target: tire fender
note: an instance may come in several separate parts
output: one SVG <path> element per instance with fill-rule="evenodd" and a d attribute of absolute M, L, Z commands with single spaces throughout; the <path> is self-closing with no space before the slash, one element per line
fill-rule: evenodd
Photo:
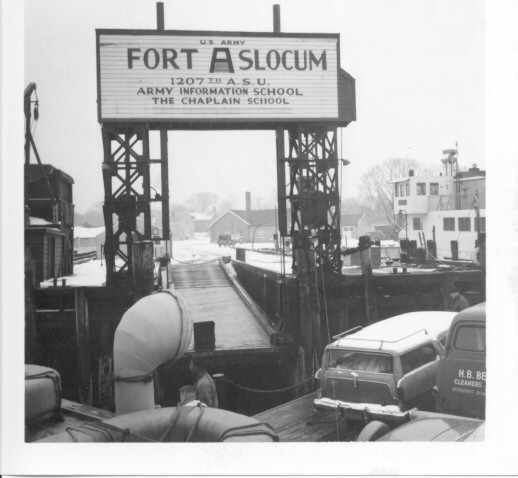
<path fill-rule="evenodd" d="M 367 442 L 376 441 L 376 440 L 390 431 L 390 427 L 386 424 L 382 422 L 378 421 L 370 421 L 362 430 L 355 441 L 360 442 Z"/>

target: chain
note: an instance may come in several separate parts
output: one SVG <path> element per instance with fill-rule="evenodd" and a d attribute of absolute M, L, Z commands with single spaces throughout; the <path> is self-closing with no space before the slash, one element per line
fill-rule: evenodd
<path fill-rule="evenodd" d="M 257 393 L 277 393 L 287 391 L 289 390 L 305 384 L 313 379 L 313 377 L 309 377 L 301 382 L 287 387 L 271 390 L 265 390 L 257 389 L 241 385 L 234 382 L 230 380 L 223 376 L 223 380 L 237 388 L 247 391 Z"/>

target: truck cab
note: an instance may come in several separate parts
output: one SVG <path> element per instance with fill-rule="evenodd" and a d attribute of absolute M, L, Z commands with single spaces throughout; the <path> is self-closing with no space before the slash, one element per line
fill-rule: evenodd
<path fill-rule="evenodd" d="M 218 245 L 219 247 L 224 246 L 228 247 L 232 245 L 232 239 L 231 235 L 227 233 L 228 234 L 222 234 L 218 235 Z"/>
<path fill-rule="evenodd" d="M 454 318 L 446 341 L 444 358 L 439 367 L 437 382 L 437 408 L 439 412 L 444 413 L 482 419 L 485 418 L 486 375 L 486 304 L 482 303 L 459 312 Z"/>

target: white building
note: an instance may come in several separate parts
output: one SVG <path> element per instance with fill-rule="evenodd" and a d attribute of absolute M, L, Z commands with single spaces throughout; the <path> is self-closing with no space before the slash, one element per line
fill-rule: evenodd
<path fill-rule="evenodd" d="M 393 181 L 394 207 L 394 212 L 402 229 L 399 234 L 399 239 L 417 240 L 417 245 L 421 247 L 423 236 L 426 241 L 435 238 L 437 249 L 437 259 L 452 258 L 451 241 L 458 241 L 458 258 L 466 260 L 472 259 L 478 232 L 486 232 L 485 217 L 485 171 L 480 171 L 475 165 L 467 171 L 454 172 L 450 175 L 428 176 L 415 176 L 411 170 L 409 177 Z"/>
<path fill-rule="evenodd" d="M 97 259 L 101 258 L 101 246 L 105 240 L 105 226 L 95 227 L 88 227 L 74 226 L 74 251 L 78 253 L 92 252 L 97 251 Z"/>

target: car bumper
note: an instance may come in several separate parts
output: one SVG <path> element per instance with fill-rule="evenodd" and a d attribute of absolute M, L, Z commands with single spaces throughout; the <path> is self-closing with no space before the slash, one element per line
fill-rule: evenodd
<path fill-rule="evenodd" d="M 346 418 L 351 420 L 368 422 L 372 420 L 379 420 L 388 423 L 397 424 L 406 422 L 410 420 L 410 411 L 401 411 L 397 405 L 391 405 L 385 406 L 377 404 L 363 403 L 357 403 L 347 402 L 325 398 L 319 398 L 314 400 L 314 404 L 317 409 L 326 410 L 339 410 L 340 414 Z"/>

